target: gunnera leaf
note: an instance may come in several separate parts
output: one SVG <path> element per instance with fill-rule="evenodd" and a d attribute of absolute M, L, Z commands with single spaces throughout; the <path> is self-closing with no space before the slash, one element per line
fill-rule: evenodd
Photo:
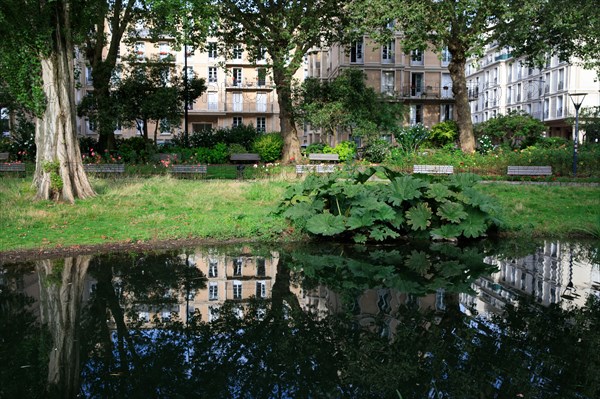
<path fill-rule="evenodd" d="M 452 193 L 445 184 L 439 183 L 432 183 L 429 187 L 426 193 L 426 197 L 434 199 L 439 202 L 443 202 L 452 196 Z"/>
<path fill-rule="evenodd" d="M 346 228 L 345 227 L 344 218 L 341 216 L 335 216 L 329 213 L 320 214 L 314 215 L 308 219 L 306 224 L 306 228 L 310 233 L 320 235 L 328 236 L 332 236 L 344 232 Z"/>
<path fill-rule="evenodd" d="M 481 180 L 481 179 L 478 175 L 470 173 L 460 173 L 451 176 L 449 180 L 449 184 L 454 187 L 456 187 L 460 189 L 464 189 L 472 186 Z"/>
<path fill-rule="evenodd" d="M 431 230 L 431 237 L 436 240 L 453 240 L 459 237 L 463 233 L 463 229 L 460 225 L 456 224 L 446 224 Z"/>
<path fill-rule="evenodd" d="M 370 237 L 378 241 L 382 241 L 388 238 L 396 238 L 400 235 L 399 234 L 387 227 L 383 226 L 378 226 L 370 230 Z"/>
<path fill-rule="evenodd" d="M 420 189 L 427 186 L 427 182 L 409 175 L 400 177 L 396 177 L 389 186 L 389 193 L 388 200 L 395 206 L 400 206 L 405 201 L 419 198 L 423 195 Z"/>
<path fill-rule="evenodd" d="M 412 230 L 425 230 L 431 223 L 430 219 L 433 213 L 427 203 L 420 203 L 415 206 L 411 207 L 406 213 L 407 223 L 411 226 Z"/>
<path fill-rule="evenodd" d="M 431 267 L 431 262 L 426 252 L 413 250 L 409 256 L 405 259 L 405 265 L 412 270 L 420 274 L 420 275 L 424 275 Z"/>
<path fill-rule="evenodd" d="M 453 202 L 446 202 L 439 206 L 437 214 L 442 220 L 446 220 L 455 223 L 460 223 L 460 221 L 464 219 L 469 215 L 465 212 L 464 208 L 461 204 Z"/>
<path fill-rule="evenodd" d="M 463 231 L 463 235 L 468 238 L 476 238 L 486 233 L 487 228 L 485 216 L 479 213 L 474 212 L 470 212 L 468 218 L 461 222 L 460 226 L 462 227 Z"/>

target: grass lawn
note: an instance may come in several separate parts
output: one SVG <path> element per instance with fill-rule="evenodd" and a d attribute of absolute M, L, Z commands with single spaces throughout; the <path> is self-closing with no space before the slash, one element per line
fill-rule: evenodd
<path fill-rule="evenodd" d="M 269 241 L 298 239 L 283 219 L 271 215 L 290 181 L 280 180 L 239 181 L 231 180 L 179 180 L 164 175 L 150 178 L 91 179 L 98 194 L 95 198 L 77 201 L 75 205 L 57 204 L 46 201 L 34 201 L 30 178 L 3 178 L 0 184 L 0 200 L 2 207 L 0 214 L 0 251 L 37 248 L 54 248 L 62 246 L 193 238 L 207 238 L 219 240 L 244 239 Z M 497 198 L 504 209 L 505 233 L 519 235 L 557 236 L 582 235 L 592 236 L 600 234 L 600 187 L 516 185 L 497 183 L 479 185 L 482 191 Z"/>

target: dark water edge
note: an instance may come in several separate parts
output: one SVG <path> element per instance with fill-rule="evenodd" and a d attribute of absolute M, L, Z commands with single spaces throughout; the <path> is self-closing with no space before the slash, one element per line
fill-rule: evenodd
<path fill-rule="evenodd" d="M 177 249 L 86 254 L 0 265 L 0 398 L 25 397 L 161 398 L 196 397 L 242 398 L 591 398 L 600 397 L 600 302 L 600 262 L 598 241 L 517 240 L 482 240 L 463 247 L 446 243 L 412 242 L 402 245 L 361 246 L 324 243 L 274 245 L 240 242 L 223 245 L 195 245 Z"/>

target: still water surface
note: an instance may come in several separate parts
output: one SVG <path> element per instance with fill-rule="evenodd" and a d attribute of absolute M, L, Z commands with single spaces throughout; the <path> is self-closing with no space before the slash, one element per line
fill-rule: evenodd
<path fill-rule="evenodd" d="M 0 398 L 374 398 L 600 398 L 600 259 L 598 243 L 484 241 L 466 247 L 442 243 L 411 243 L 400 246 L 345 246 L 336 244 L 273 246 L 251 244 L 183 249 L 174 252 L 126 253 L 41 260 L 0 266 Z"/>

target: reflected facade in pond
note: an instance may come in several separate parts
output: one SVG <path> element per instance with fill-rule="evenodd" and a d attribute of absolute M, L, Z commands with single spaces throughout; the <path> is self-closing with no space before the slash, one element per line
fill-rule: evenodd
<path fill-rule="evenodd" d="M 324 397 L 375 398 L 397 397 L 500 398 L 509 397 L 554 398 L 593 398 L 599 396 L 600 305 L 596 299 L 598 283 L 597 247 L 551 242 L 524 249 L 515 243 L 479 243 L 468 248 L 436 243 L 411 243 L 403 247 L 325 246 L 293 246 L 276 248 L 245 245 L 184 250 L 174 253 L 116 254 L 2 266 L 0 278 L 2 304 L 1 333 L 0 397 L 144 397 L 318 398 Z"/>

